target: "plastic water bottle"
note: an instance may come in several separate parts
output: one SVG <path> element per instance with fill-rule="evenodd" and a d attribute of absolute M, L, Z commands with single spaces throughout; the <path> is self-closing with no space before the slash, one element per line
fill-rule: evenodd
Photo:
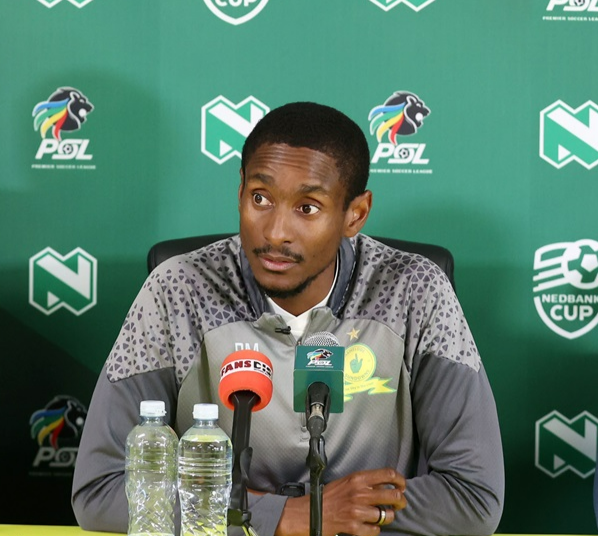
<path fill-rule="evenodd" d="M 131 430 L 126 441 L 125 485 L 129 511 L 128 535 L 175 536 L 175 509 L 177 493 L 177 472 L 178 438 L 173 429 L 162 419 L 166 413 L 164 401 L 151 401 L 140 402 L 140 423 Z"/>
<path fill-rule="evenodd" d="M 214 404 L 196 404 L 193 409 L 194 425 L 185 432 L 179 442 L 178 486 L 181 509 L 181 536 L 227 536 L 227 514 L 230 498 L 232 482 L 232 444 L 230 439 L 218 424 L 218 406 Z"/>

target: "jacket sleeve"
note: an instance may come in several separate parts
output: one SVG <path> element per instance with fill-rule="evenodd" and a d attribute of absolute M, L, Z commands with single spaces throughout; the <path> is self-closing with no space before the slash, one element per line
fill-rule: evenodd
<path fill-rule="evenodd" d="M 397 514 L 394 529 L 412 534 L 459 535 L 490 535 L 496 530 L 502 514 L 504 495 L 504 461 L 498 417 L 494 397 L 476 346 L 458 300 L 446 278 L 441 274 L 440 281 L 419 304 L 417 319 L 413 321 L 407 338 L 412 366 L 410 384 L 413 418 L 419 453 L 416 476 L 408 480 L 406 494 L 408 506 Z"/>
<path fill-rule="evenodd" d="M 74 512 L 80 526 L 88 530 L 116 532 L 128 532 L 128 511 L 124 483 L 125 445 L 127 435 L 139 421 L 139 407 L 142 400 L 153 399 L 162 400 L 166 403 L 167 421 L 174 429 L 178 399 L 177 362 L 191 363 L 202 345 L 198 335 L 197 318 L 199 305 L 190 303 L 188 293 L 180 294 L 183 290 L 192 292 L 192 284 L 187 282 L 185 266 L 173 258 L 162 264 L 148 276 L 130 309 L 108 358 L 101 372 L 90 403 L 76 461 L 71 499 Z M 177 527 L 180 520 L 177 509 Z"/>
<path fill-rule="evenodd" d="M 128 528 L 128 510 L 124 484 L 125 450 L 126 436 L 139 421 L 139 405 L 141 400 L 151 399 L 164 400 L 166 404 L 167 419 L 172 427 L 176 410 L 175 400 L 176 390 L 173 369 L 163 369 L 140 374 L 113 382 L 109 381 L 105 365 L 100 375 L 93 394 L 80 443 L 74 474 L 72 493 L 72 505 L 75 516 L 79 525 L 86 530 L 126 533 Z"/>
<path fill-rule="evenodd" d="M 180 341 L 191 328 L 184 324 L 178 329 L 169 325 L 174 306 L 167 296 L 169 290 L 160 271 L 156 270 L 147 279 L 131 307 L 109 356 L 100 374 L 91 400 L 82 435 L 75 467 L 71 500 L 75 516 L 80 526 L 88 530 L 115 532 L 128 532 L 128 511 L 124 483 L 125 446 L 127 435 L 139 421 L 139 408 L 141 400 L 156 399 L 165 401 L 168 421 L 173 428 L 176 413 L 177 387 L 173 355 L 181 346 Z M 197 350 L 188 343 L 185 347 L 190 354 Z"/>
<path fill-rule="evenodd" d="M 408 506 L 396 515 L 400 532 L 441 535 L 489 535 L 495 532 L 502 514 L 504 491 L 503 453 L 496 410 L 491 390 L 483 367 L 476 371 L 463 365 L 442 358 L 426 356 L 418 367 L 416 385 L 413 394 L 414 418 L 420 445 L 420 455 L 417 476 L 408 480 L 406 494 Z"/>

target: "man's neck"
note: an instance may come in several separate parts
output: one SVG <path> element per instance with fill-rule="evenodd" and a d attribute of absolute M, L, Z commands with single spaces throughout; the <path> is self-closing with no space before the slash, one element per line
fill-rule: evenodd
<path fill-rule="evenodd" d="M 277 307 L 293 317 L 297 317 L 310 311 L 316 307 L 320 307 L 326 305 L 337 281 L 339 268 L 339 256 L 337 255 L 334 268 L 333 276 L 329 286 L 327 294 L 320 300 L 307 306 L 305 305 L 306 301 L 305 297 L 301 297 L 304 299 L 299 300 L 291 298 L 285 299 L 271 298 L 267 296 L 268 303 L 278 306 Z"/>
<path fill-rule="evenodd" d="M 269 297 L 266 298 L 273 312 L 280 315 L 291 330 L 291 334 L 299 341 L 303 336 L 308 323 L 311 311 L 316 308 L 325 306 L 329 299 L 337 279 L 338 273 L 338 263 L 337 261 L 333 282 L 327 295 L 317 304 L 298 315 L 296 315 L 286 310 Z"/>

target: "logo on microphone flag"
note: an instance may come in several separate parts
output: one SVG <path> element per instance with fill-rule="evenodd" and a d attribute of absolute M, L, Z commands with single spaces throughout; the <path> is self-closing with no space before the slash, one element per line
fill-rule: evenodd
<path fill-rule="evenodd" d="M 293 376 L 294 388 L 294 411 L 299 412 L 305 411 L 305 399 L 309 386 L 315 382 L 323 382 L 330 388 L 330 413 L 343 413 L 344 405 L 344 377 L 345 355 L 344 348 L 340 346 L 298 346 L 296 349 L 295 364 Z"/>
<path fill-rule="evenodd" d="M 396 389 L 387 386 L 386 384 L 391 380 L 373 376 L 376 369 L 376 357 L 372 349 L 363 343 L 360 343 L 347 347 L 345 353 L 345 365 L 344 378 L 345 382 L 344 391 L 344 401 L 352 400 L 354 394 L 363 392 L 367 392 L 370 395 L 396 392 Z"/>
<path fill-rule="evenodd" d="M 309 367 L 332 367 L 332 363 L 329 358 L 334 354 L 332 352 L 323 348 L 318 348 L 317 350 L 306 353 L 309 361 L 307 365 Z"/>

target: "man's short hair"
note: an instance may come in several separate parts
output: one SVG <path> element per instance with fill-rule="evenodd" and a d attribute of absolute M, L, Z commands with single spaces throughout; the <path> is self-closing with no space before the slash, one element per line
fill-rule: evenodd
<path fill-rule="evenodd" d="M 346 188 L 345 210 L 353 199 L 364 192 L 368 182 L 370 156 L 368 144 L 364 134 L 360 127 L 346 115 L 331 107 L 311 102 L 297 102 L 284 105 L 271 111 L 260 120 L 246 139 L 242 153 L 242 168 L 244 173 L 248 162 L 257 149 L 263 145 L 276 144 L 284 144 L 297 148 L 302 147 L 318 151 L 329 156 L 335 160 L 341 181 Z"/>

